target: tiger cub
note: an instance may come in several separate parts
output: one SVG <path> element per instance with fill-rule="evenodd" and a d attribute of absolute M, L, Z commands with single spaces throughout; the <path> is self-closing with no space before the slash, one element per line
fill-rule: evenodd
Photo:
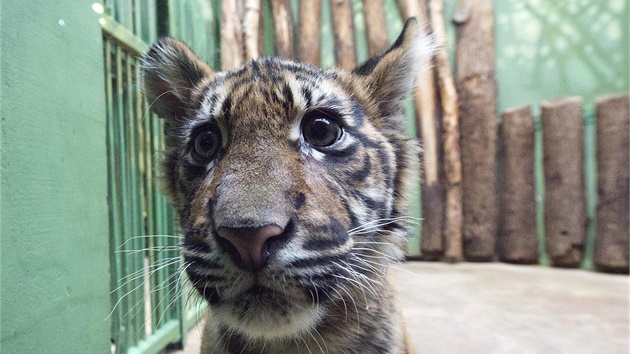
<path fill-rule="evenodd" d="M 177 212 L 185 237 L 182 245 L 185 270 L 193 286 L 208 304 L 210 314 L 203 332 L 201 353 L 414 353 L 388 272 L 388 264 L 403 259 L 408 220 L 406 198 L 417 171 L 417 142 L 406 136 L 401 100 L 412 89 L 419 64 L 432 53 L 429 41 L 421 35 L 415 19 L 409 19 L 392 47 L 349 72 L 334 68 L 327 70 L 281 58 L 259 58 L 234 71 L 214 72 L 186 46 L 175 39 L 163 38 L 153 45 L 142 61 L 144 91 L 154 113 L 165 119 L 166 150 L 163 163 L 164 189 Z"/>

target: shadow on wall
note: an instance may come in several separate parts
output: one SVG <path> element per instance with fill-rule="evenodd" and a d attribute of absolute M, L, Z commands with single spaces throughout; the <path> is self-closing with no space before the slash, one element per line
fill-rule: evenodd
<path fill-rule="evenodd" d="M 626 91 L 629 83 L 628 76 L 628 6 L 626 0 L 593 1 L 589 0 L 561 1 L 532 0 L 495 1 L 496 11 L 497 68 L 500 87 L 499 110 L 525 103 L 534 105 L 544 99 L 569 95 L 579 95 L 584 97 L 586 102 L 592 102 L 596 96 L 606 93 Z"/>

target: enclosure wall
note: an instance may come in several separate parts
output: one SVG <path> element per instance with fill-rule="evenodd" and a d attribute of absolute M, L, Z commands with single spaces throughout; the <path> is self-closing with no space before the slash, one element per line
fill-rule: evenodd
<path fill-rule="evenodd" d="M 107 166 L 102 42 L 98 16 L 91 8 L 92 1 L 67 1 L 62 5 L 54 1 L 0 1 L 0 92 L 1 166 L 0 170 L 1 208 L 0 218 L 1 266 L 1 353 L 105 353 L 109 352 L 110 324 L 106 319 L 110 310 L 109 291 L 109 253 L 107 190 Z"/>

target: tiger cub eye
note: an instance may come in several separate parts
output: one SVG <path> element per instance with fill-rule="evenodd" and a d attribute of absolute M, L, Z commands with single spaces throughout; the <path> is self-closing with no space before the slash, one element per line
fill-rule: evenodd
<path fill-rule="evenodd" d="M 303 122 L 302 127 L 302 134 L 306 142 L 315 147 L 327 147 L 332 145 L 340 139 L 343 131 L 339 124 L 334 119 L 324 116 L 315 116 L 309 117 L 307 116 Z"/>
<path fill-rule="evenodd" d="M 195 135 L 194 140 L 194 144 L 191 150 L 191 154 L 196 163 L 203 164 L 207 164 L 213 159 L 220 148 L 222 144 L 222 135 L 220 129 L 217 125 L 210 125 L 198 131 Z"/>

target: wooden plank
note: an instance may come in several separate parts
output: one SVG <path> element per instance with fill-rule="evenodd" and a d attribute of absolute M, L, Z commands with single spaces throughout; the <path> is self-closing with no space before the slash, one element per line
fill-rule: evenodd
<path fill-rule="evenodd" d="M 545 225 L 546 249 L 553 266 L 570 267 L 578 266 L 582 260 L 584 243 L 586 234 L 586 212 L 584 183 L 583 118 L 581 97 L 570 97 L 553 101 L 543 101 L 542 106 L 543 151 L 544 155 L 543 161 L 545 180 Z"/>
<path fill-rule="evenodd" d="M 222 0 L 221 5 L 221 70 L 231 70 L 239 67 L 244 63 L 243 42 L 242 44 L 243 38 L 240 18 L 237 7 L 237 0 Z M 184 26 L 179 26 L 183 28 Z"/>
<path fill-rule="evenodd" d="M 337 67 L 346 70 L 352 70 L 357 64 L 357 59 L 355 47 L 354 34 L 353 9 L 352 0 L 330 0 L 332 11 L 333 26 L 335 42 L 335 55 Z"/>
<path fill-rule="evenodd" d="M 377 55 L 384 51 L 389 45 L 389 40 L 388 36 L 384 5 L 384 0 L 369 0 L 367 1 L 363 1 L 363 10 L 365 21 L 365 26 L 368 44 L 368 54 L 370 58 Z"/>
<path fill-rule="evenodd" d="M 497 224 L 496 164 L 497 116 L 497 100 L 494 61 L 494 45 L 493 10 L 492 1 L 460 0 L 454 20 L 457 26 L 456 55 L 457 88 L 460 106 L 460 124 L 462 155 L 464 212 L 463 235 L 465 257 L 470 260 L 481 261 L 491 260 L 494 256 L 496 240 Z"/>
<path fill-rule="evenodd" d="M 293 19 L 290 4 L 290 0 L 271 0 L 271 5 L 273 16 L 276 43 L 275 46 L 276 56 L 292 59 L 295 57 L 294 50 Z"/>
<path fill-rule="evenodd" d="M 453 78 L 446 40 L 443 12 L 444 0 L 429 0 L 429 7 L 432 30 L 437 48 L 436 57 L 436 71 L 438 86 L 440 91 L 442 115 L 442 141 L 444 153 L 445 189 L 444 246 L 444 259 L 448 261 L 460 261 L 463 257 L 462 226 L 463 219 L 462 212 L 462 171 L 460 145 L 458 96 Z"/>
<path fill-rule="evenodd" d="M 502 261 L 515 263 L 528 264 L 538 263 L 538 240 L 536 222 L 536 203 L 534 173 L 534 137 L 535 131 L 533 119 L 529 105 L 505 111 L 503 115 L 503 131 L 502 148 L 504 156 L 504 187 L 502 191 L 501 218 L 501 231 L 498 236 L 497 244 L 499 257 Z"/>
<path fill-rule="evenodd" d="M 434 61 L 430 58 L 417 63 L 420 68 L 414 91 L 414 106 L 416 114 L 416 123 L 417 131 L 420 132 L 422 150 L 421 159 L 422 189 L 421 193 L 422 199 L 422 231 L 421 248 L 422 258 L 432 260 L 440 258 L 444 250 L 443 232 L 444 214 L 444 187 L 440 177 L 440 166 L 439 146 L 440 142 L 438 118 L 436 112 L 436 106 L 437 102 L 434 72 L 431 68 Z M 424 0 L 396 0 L 404 18 L 416 17 L 421 26 L 422 35 L 427 35 L 428 28 L 422 25 L 428 21 L 426 4 Z"/>
<path fill-rule="evenodd" d="M 629 140 L 630 118 L 628 93 L 601 97 L 596 100 L 597 153 L 598 185 L 598 197 L 594 262 L 599 270 L 628 273 L 629 269 L 629 187 L 630 153 Z"/>
<path fill-rule="evenodd" d="M 321 47 L 321 30 L 322 0 L 311 0 L 309 1 L 301 1 L 299 7 L 299 21 L 300 25 L 299 56 L 300 60 L 320 67 Z"/>
<path fill-rule="evenodd" d="M 243 31 L 245 54 L 245 59 L 248 60 L 257 59 L 260 55 L 261 31 L 261 14 L 262 0 L 245 0 L 244 3 L 243 26 Z"/>

